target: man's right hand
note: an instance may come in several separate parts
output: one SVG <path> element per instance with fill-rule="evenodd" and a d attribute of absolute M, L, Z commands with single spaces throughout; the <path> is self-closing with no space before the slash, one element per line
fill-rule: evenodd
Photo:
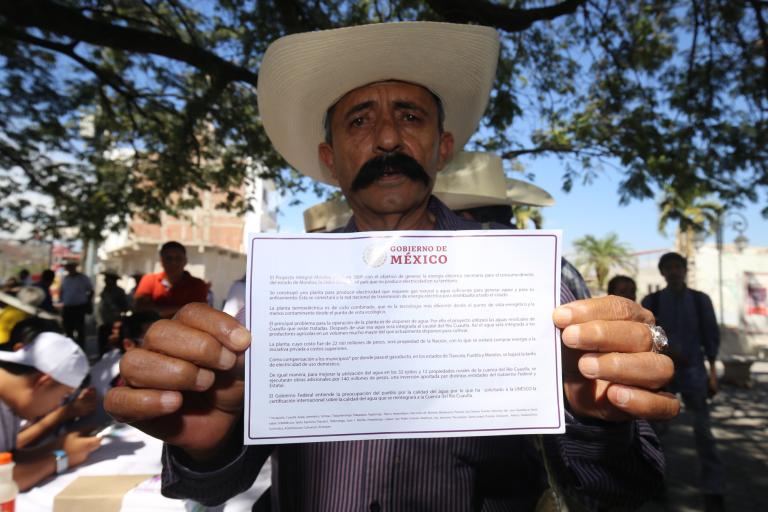
<path fill-rule="evenodd" d="M 128 352 L 120 362 L 121 375 L 128 385 L 111 389 L 105 399 L 105 410 L 119 421 L 129 423 L 149 434 L 182 449 L 195 459 L 202 461 L 212 458 L 226 444 L 235 421 L 239 419 L 243 404 L 244 380 L 243 372 L 244 352 L 250 344 L 250 333 L 232 317 L 201 303 L 185 305 L 171 320 L 160 320 L 152 325 L 145 336 L 142 347 Z"/>

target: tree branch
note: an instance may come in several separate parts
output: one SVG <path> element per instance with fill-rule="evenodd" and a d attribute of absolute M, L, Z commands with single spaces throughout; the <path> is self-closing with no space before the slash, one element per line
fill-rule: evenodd
<path fill-rule="evenodd" d="M 124 80 L 123 77 L 109 70 L 99 66 L 85 59 L 74 51 L 74 45 L 58 43 L 39 38 L 25 32 L 19 31 L 0 23 L 0 36 L 4 36 L 60 53 L 70 58 L 95 75 L 103 83 L 113 88 L 125 101 L 129 109 L 138 111 L 141 115 L 159 122 L 159 118 L 153 113 L 143 109 L 137 100 L 144 96 Z M 131 120 L 135 128 L 138 126 L 131 113 Z M 174 112 L 166 108 L 154 106 L 170 113 Z"/>
<path fill-rule="evenodd" d="M 534 22 L 554 19 L 558 17 L 574 13 L 578 7 L 585 3 L 585 0 L 566 0 L 554 5 L 540 8 L 526 9 L 512 8 L 484 1 L 472 0 L 426 0 L 430 7 L 447 21 L 461 23 L 472 22 L 498 28 L 507 32 L 518 32 L 527 30 Z"/>
<path fill-rule="evenodd" d="M 544 144 L 544 145 L 532 148 L 528 148 L 516 150 L 512 150 L 505 152 L 500 156 L 504 159 L 510 159 L 525 155 L 533 155 L 551 152 L 556 153 L 563 153 L 578 152 L 575 148 L 569 145 Z"/>
<path fill-rule="evenodd" d="M 750 2 L 754 11 L 760 36 L 759 41 L 763 42 L 761 44 L 763 52 L 764 58 L 763 76 L 765 81 L 764 85 L 768 85 L 768 24 L 763 16 L 762 9 L 765 5 L 764 1 L 762 6 L 755 0 L 751 0 Z"/>
<path fill-rule="evenodd" d="M 95 45 L 108 47 L 137 53 L 157 55 L 184 62 L 224 81 L 244 81 L 256 87 L 258 75 L 246 69 L 233 64 L 204 49 L 156 32 L 138 29 L 97 21 L 84 16 L 77 10 L 46 0 L 27 0 L 23 2 L 12 0 L 0 0 L 0 14 L 12 23 L 26 27 L 33 27 Z"/>

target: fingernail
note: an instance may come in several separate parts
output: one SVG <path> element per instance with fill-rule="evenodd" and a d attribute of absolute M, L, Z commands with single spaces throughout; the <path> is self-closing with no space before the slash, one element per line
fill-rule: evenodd
<path fill-rule="evenodd" d="M 580 327 L 578 325 L 574 325 L 568 327 L 563 331 L 562 336 L 563 341 L 568 345 L 573 347 L 578 346 L 579 342 L 580 331 Z"/>
<path fill-rule="evenodd" d="M 626 405 L 630 401 L 631 397 L 631 390 L 624 388 L 619 388 L 617 391 L 616 397 L 618 405 Z"/>
<path fill-rule="evenodd" d="M 599 369 L 598 356 L 595 354 L 586 354 L 581 357 L 578 364 L 580 370 L 583 375 L 590 377 L 597 377 Z"/>
<path fill-rule="evenodd" d="M 555 324 L 559 326 L 563 326 L 568 325 L 571 321 L 573 316 L 572 312 L 570 308 L 561 306 L 557 308 L 554 312 L 553 317 Z"/>
<path fill-rule="evenodd" d="M 220 368 L 227 369 L 231 368 L 234 364 L 236 360 L 236 355 L 228 350 L 222 348 L 220 355 L 220 358 L 218 364 Z"/>
<path fill-rule="evenodd" d="M 212 371 L 205 369 L 199 369 L 196 379 L 195 386 L 199 389 L 203 390 L 208 389 L 213 382 L 215 377 L 214 373 Z"/>
<path fill-rule="evenodd" d="M 230 332 L 230 341 L 232 344 L 234 349 L 239 350 L 245 350 L 250 343 L 251 339 L 251 335 L 244 327 L 239 327 Z"/>
<path fill-rule="evenodd" d="M 160 396 L 160 403 L 164 411 L 169 412 L 173 412 L 178 408 L 179 404 L 179 396 L 174 392 L 163 392 Z"/>

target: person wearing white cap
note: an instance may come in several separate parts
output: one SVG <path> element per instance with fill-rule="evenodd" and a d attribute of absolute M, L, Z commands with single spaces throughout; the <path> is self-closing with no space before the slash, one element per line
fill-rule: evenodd
<path fill-rule="evenodd" d="M 59 405 L 63 399 L 77 388 L 88 373 L 88 363 L 85 353 L 73 340 L 54 332 L 45 332 L 38 335 L 32 342 L 13 351 L 0 351 L 0 451 L 14 451 L 21 419 L 33 420 L 49 412 Z M 76 431 L 45 445 L 28 450 L 18 450 L 15 456 L 14 479 L 21 490 L 25 490 L 52 474 L 66 471 L 68 467 L 79 464 L 100 445 L 100 439 L 83 437 Z"/>
<path fill-rule="evenodd" d="M 163 490 L 167 496 L 188 497 L 207 504 L 220 503 L 250 486 L 267 456 L 273 456 L 273 485 L 269 496 L 256 505 L 275 511 L 403 511 L 532 510 L 548 484 L 556 487 L 558 498 L 587 510 L 635 507 L 661 483 L 664 459 L 650 425 L 633 417 L 670 418 L 679 412 L 677 399 L 657 391 L 674 374 L 671 359 L 651 351 L 651 313 L 624 299 L 613 297 L 567 303 L 553 312 L 554 323 L 564 331 L 564 391 L 568 401 L 567 434 L 541 437 L 538 452 L 529 436 L 389 440 L 243 447 L 243 374 L 235 360 L 250 344 L 250 334 L 230 316 L 202 305 L 187 305 L 171 320 L 157 323 L 147 332 L 143 348 L 125 354 L 121 367 L 128 386 L 111 390 L 104 403 L 111 414 L 165 440 Z M 432 192 L 436 175 L 475 131 L 485 109 L 494 80 L 499 48 L 498 34 L 489 27 L 425 22 L 405 22 L 354 27 L 285 36 L 270 45 L 260 66 L 258 98 L 261 121 L 273 145 L 291 166 L 316 180 L 339 185 L 354 214 L 345 231 L 414 229 L 427 230 L 477 229 L 479 224 L 454 215 Z M 563 304 L 574 300 L 566 287 L 560 289 Z"/>

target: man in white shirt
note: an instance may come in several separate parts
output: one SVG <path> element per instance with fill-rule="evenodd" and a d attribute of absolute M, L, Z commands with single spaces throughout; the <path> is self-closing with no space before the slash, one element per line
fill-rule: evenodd
<path fill-rule="evenodd" d="M 85 316 L 92 312 L 93 287 L 90 279 L 85 275 L 77 271 L 77 262 L 69 262 L 64 266 L 68 273 L 63 279 L 60 291 L 60 301 L 62 305 L 62 317 L 63 325 L 66 335 L 76 341 L 80 347 L 84 347 L 85 339 Z"/>

